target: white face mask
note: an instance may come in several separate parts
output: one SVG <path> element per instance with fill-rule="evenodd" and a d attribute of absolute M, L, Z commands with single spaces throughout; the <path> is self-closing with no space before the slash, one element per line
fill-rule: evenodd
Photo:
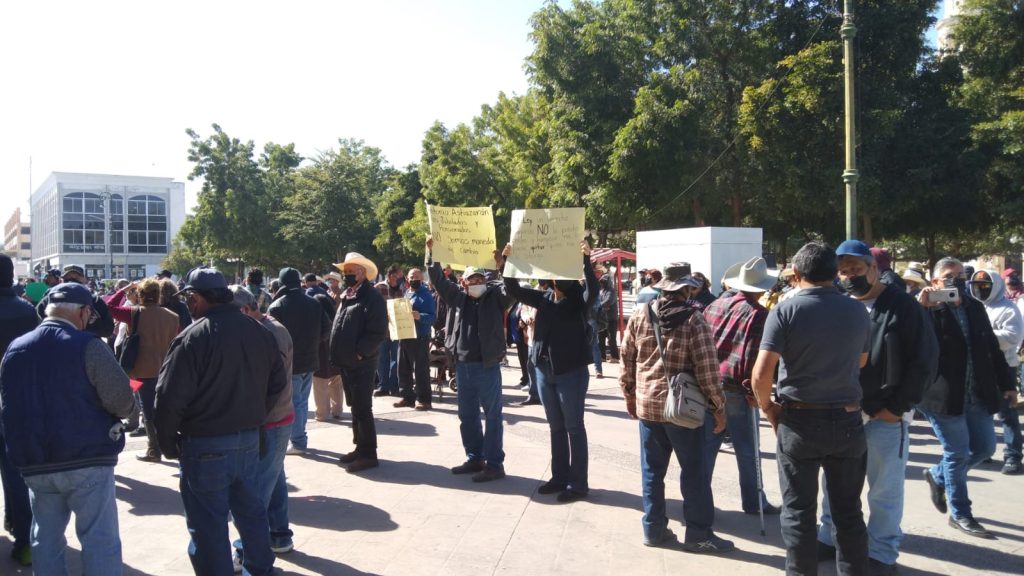
<path fill-rule="evenodd" d="M 471 285 L 467 286 L 467 292 L 468 296 L 475 299 L 480 298 L 486 291 L 488 287 L 484 284 L 477 285 Z"/>

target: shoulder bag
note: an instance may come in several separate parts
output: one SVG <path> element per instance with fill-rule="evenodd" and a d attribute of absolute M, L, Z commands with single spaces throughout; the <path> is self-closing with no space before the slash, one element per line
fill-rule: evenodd
<path fill-rule="evenodd" d="M 124 340 L 117 355 L 119 363 L 125 372 L 129 372 L 133 369 L 136 362 L 141 344 L 138 328 L 141 315 L 141 307 L 134 309 L 131 315 L 130 334 Z"/>
<path fill-rule="evenodd" d="M 650 302 L 648 306 L 648 318 L 652 325 L 668 383 L 668 394 L 663 413 L 663 417 L 665 421 L 678 426 L 690 429 L 695 429 L 704 425 L 707 408 L 707 400 L 698 383 L 694 374 L 685 370 L 675 374 L 670 374 L 665 360 L 664 345 L 660 326 L 656 317 L 656 300 Z"/>

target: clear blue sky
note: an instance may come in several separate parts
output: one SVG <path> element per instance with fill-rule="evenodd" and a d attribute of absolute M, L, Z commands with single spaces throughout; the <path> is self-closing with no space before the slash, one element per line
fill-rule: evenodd
<path fill-rule="evenodd" d="M 295 144 L 304 157 L 334 147 L 338 138 L 356 138 L 381 149 L 392 165 L 400 167 L 419 160 L 422 135 L 436 119 L 450 125 L 471 120 L 484 103 L 493 103 L 500 91 L 522 94 L 528 88 L 523 63 L 530 50 L 528 17 L 543 5 L 542 0 L 295 0 L 286 3 L 261 0 L 178 1 L 162 3 L 116 0 L 94 2 L 64 1 L 0 3 L 0 220 L 5 221 L 17 205 L 28 205 L 30 155 L 33 159 L 32 180 L 35 187 L 52 171 L 168 176 L 185 182 L 189 170 L 186 127 L 207 135 L 214 121 L 237 138 Z M 200 184 L 186 181 L 190 201 Z"/>

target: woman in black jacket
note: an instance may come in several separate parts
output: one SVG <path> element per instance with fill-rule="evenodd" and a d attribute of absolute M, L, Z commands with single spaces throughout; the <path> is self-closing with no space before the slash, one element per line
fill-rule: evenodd
<path fill-rule="evenodd" d="M 559 493 L 558 502 L 570 502 L 584 498 L 588 491 L 588 452 L 586 431 L 584 425 L 584 404 L 589 382 L 589 366 L 593 361 L 591 336 L 588 332 L 588 315 L 598 297 L 599 287 L 590 262 L 590 247 L 584 240 L 580 245 L 583 256 L 582 263 L 586 287 L 575 280 L 555 280 L 553 293 L 520 287 L 517 278 L 504 278 L 507 293 L 521 303 L 537 309 L 530 356 L 535 366 L 539 392 L 550 428 L 552 478 L 537 490 L 542 494 Z M 504 249 L 503 256 L 507 258 L 513 249 L 510 243 Z"/>

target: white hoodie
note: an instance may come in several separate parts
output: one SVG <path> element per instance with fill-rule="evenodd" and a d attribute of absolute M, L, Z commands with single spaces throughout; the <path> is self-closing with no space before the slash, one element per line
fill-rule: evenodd
<path fill-rule="evenodd" d="M 1005 356 L 1007 363 L 1012 367 L 1019 367 L 1020 361 L 1017 352 L 1024 338 L 1024 319 L 1020 310 L 1005 296 L 1005 283 L 998 273 L 992 270 L 980 270 L 971 278 L 972 282 L 969 286 L 970 295 L 983 303 L 999 345 Z M 983 280 L 978 276 L 982 273 L 986 274 L 993 284 L 992 289 L 987 298 L 981 298 L 973 282 Z"/>

